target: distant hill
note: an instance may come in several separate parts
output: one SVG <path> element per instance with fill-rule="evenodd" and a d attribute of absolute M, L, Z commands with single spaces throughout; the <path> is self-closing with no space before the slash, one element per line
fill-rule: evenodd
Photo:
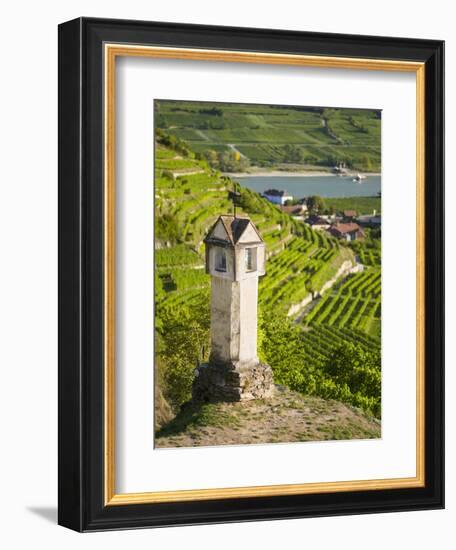
<path fill-rule="evenodd" d="M 255 443 L 264 443 L 377 438 L 381 437 L 380 422 L 367 415 L 360 410 L 336 401 L 306 396 L 283 387 L 277 386 L 275 397 L 268 399 L 234 403 L 223 403 L 205 404 L 200 406 L 190 403 L 183 406 L 180 413 L 170 422 L 157 432 L 155 443 L 157 448 L 194 446 L 237 445 Z"/>
<path fill-rule="evenodd" d="M 156 116 L 156 127 L 186 141 L 196 153 L 209 155 L 224 152 L 236 152 L 255 166 L 277 166 L 281 164 L 303 164 L 324 167 L 332 167 L 338 163 L 345 163 L 348 168 L 362 171 L 379 172 L 381 163 L 381 129 L 380 110 L 288 107 L 248 104 L 192 102 L 157 100 L 155 104 Z"/>

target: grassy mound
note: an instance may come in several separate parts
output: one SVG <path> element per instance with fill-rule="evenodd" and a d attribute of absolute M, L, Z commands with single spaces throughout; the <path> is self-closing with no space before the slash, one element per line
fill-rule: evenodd
<path fill-rule="evenodd" d="M 341 403 L 337 401 L 305 396 L 282 386 L 276 386 L 276 394 L 272 399 L 233 403 L 221 403 L 197 405 L 190 402 L 183 406 L 179 414 L 156 433 L 155 446 L 159 448 L 249 444 L 327 440 L 371 439 L 381 437 L 380 422 L 358 409 Z"/>

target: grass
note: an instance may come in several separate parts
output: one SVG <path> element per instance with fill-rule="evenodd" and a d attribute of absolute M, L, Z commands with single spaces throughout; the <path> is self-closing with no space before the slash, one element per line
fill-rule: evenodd
<path fill-rule="evenodd" d="M 325 435 L 324 439 L 331 440 L 337 440 L 366 439 L 378 437 L 378 428 L 369 429 L 363 428 L 361 431 L 359 426 L 355 423 L 351 423 L 344 426 L 331 425 L 331 424 L 318 427 L 318 431 Z"/>
<path fill-rule="evenodd" d="M 156 443 L 158 448 L 234 444 L 286 442 L 298 441 L 366 439 L 380 437 L 380 424 L 372 417 L 353 407 L 345 405 L 331 399 L 326 400 L 311 396 L 305 396 L 278 385 L 275 395 L 270 399 L 228 403 L 219 403 L 199 405 L 186 403 L 176 417 L 163 427 L 156 434 Z"/>
<path fill-rule="evenodd" d="M 358 215 L 365 215 L 372 214 L 374 209 L 378 215 L 381 213 L 381 197 L 347 197 L 345 198 L 324 198 L 325 208 L 333 208 L 335 212 L 342 212 L 346 210 L 355 210 Z"/>
<path fill-rule="evenodd" d="M 167 437 L 180 434 L 183 432 L 190 431 L 195 428 L 212 427 L 220 428 L 227 427 L 236 428 L 239 424 L 239 420 L 236 415 L 231 412 L 224 411 L 216 404 L 203 404 L 201 405 L 190 402 L 182 406 L 177 416 L 170 422 L 159 430 L 156 434 L 156 438 Z"/>

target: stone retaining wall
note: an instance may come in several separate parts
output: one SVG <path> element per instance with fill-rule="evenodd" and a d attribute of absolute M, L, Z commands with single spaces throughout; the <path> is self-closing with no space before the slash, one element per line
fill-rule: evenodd
<path fill-rule="evenodd" d="M 345 260 L 333 278 L 326 282 L 319 291 L 313 294 L 310 294 L 300 302 L 291 306 L 287 312 L 287 316 L 291 317 L 297 314 L 306 306 L 314 300 L 320 297 L 335 284 L 341 278 L 353 273 L 363 272 L 364 268 L 364 265 L 357 263 L 354 266 L 350 260 Z"/>

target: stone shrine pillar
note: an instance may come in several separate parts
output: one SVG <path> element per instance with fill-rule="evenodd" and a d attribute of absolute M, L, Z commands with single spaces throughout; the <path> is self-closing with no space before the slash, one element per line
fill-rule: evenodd
<path fill-rule="evenodd" d="M 211 275 L 211 349 L 209 363 L 198 366 L 193 387 L 193 399 L 198 402 L 225 401 L 238 401 L 272 396 L 274 390 L 272 370 L 269 365 L 260 363 L 257 354 L 258 277 L 265 274 L 265 245 L 258 231 L 250 219 L 226 215 L 220 216 L 204 240 L 206 247 L 206 272 Z"/>

